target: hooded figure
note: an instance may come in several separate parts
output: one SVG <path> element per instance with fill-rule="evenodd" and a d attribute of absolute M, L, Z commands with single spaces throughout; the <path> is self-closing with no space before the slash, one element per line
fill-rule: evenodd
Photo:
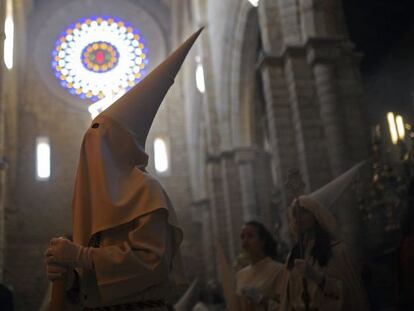
<path fill-rule="evenodd" d="M 73 243 L 67 239 L 59 238 L 52 239 L 46 253 L 47 273 L 50 280 L 60 279 L 63 272 L 68 271 L 68 290 L 79 298 L 84 310 L 96 310 L 100 307 L 108 307 L 108 310 L 165 310 L 167 297 L 172 285 L 183 279 L 179 247 L 184 235 L 177 224 L 174 210 L 168 197 L 159 182 L 145 171 L 148 159 L 145 149 L 145 142 L 153 120 L 162 101 L 170 87 L 188 52 L 202 30 L 195 33 L 143 80 L 93 120 L 92 125 L 87 131 L 82 143 L 72 204 L 73 218 Z"/>
<path fill-rule="evenodd" d="M 338 236 L 336 220 L 329 210 L 333 207 L 353 181 L 362 163 L 354 167 L 325 186 L 311 194 L 298 197 L 288 211 L 288 220 L 290 229 L 295 242 L 295 245 L 288 256 L 281 296 L 283 297 L 281 311 L 307 311 L 303 292 L 307 291 L 308 297 L 308 310 L 331 311 L 344 311 L 348 310 L 359 311 L 369 310 L 368 300 L 359 275 L 356 271 L 344 243 L 338 240 Z"/>

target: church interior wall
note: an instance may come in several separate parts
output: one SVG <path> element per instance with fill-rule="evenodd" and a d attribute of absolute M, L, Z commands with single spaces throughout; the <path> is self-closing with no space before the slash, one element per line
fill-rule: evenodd
<path fill-rule="evenodd" d="M 5 273 L 4 280 L 13 285 L 16 295 L 20 297 L 17 302 L 18 309 L 25 305 L 39 305 L 47 285 L 43 268 L 43 252 L 50 237 L 70 233 L 71 195 L 77 160 L 83 135 L 91 121 L 87 106 L 61 88 L 53 76 L 49 59 L 54 41 L 65 27 L 79 18 L 109 13 L 129 21 L 138 21 L 140 30 L 150 38 L 148 42 L 152 68 L 164 58 L 171 45 L 168 41 L 166 31 L 169 27 L 169 18 L 168 11 L 163 5 L 143 4 L 144 9 L 139 4 L 129 1 L 123 1 L 123 5 L 116 5 L 111 1 L 100 1 L 98 6 L 94 1 L 88 1 L 85 5 L 79 2 L 53 1 L 53 5 L 47 1 L 37 1 L 31 12 L 25 12 L 26 6 L 20 7 L 24 20 L 18 24 L 27 35 L 20 51 L 29 51 L 24 55 L 18 53 L 15 60 L 18 69 L 20 64 L 19 77 L 22 88 L 13 94 L 8 87 L 7 103 L 16 110 L 16 130 L 10 133 L 18 133 L 16 162 L 9 164 L 16 172 L 16 179 L 9 201 L 6 231 L 7 251 L 4 269 Z M 36 139 L 39 135 L 48 137 L 51 147 L 51 178 L 47 181 L 36 180 Z M 182 111 L 177 111 L 177 107 L 172 107 L 159 113 L 153 127 L 153 135 L 173 132 L 177 135 L 168 139 L 184 142 L 174 125 L 182 124 Z M 185 174 L 179 174 L 184 159 L 180 156 L 181 145 L 173 144 L 172 153 L 178 156 L 172 158 L 172 166 L 176 170 L 175 181 L 167 177 L 160 177 L 162 183 L 168 188 L 174 188 L 174 184 L 185 184 L 186 178 Z M 170 189 L 177 207 L 186 206 L 186 188 Z M 148 138 L 147 145 L 148 152 L 151 158 L 154 136 Z M 154 165 L 150 162 L 150 169 L 154 172 Z M 166 99 L 167 103 L 176 99 Z M 19 85 L 15 81 L 12 86 Z M 9 73 L 8 79 L 13 79 Z"/>
<path fill-rule="evenodd" d="M 342 1 L 320 1 L 319 6 L 308 0 L 261 0 L 260 8 L 255 8 L 246 0 L 215 0 L 169 1 L 121 0 L 122 4 L 110 0 L 34 1 L 31 5 L 15 0 L 19 26 L 26 35 L 19 38 L 15 69 L 9 72 L 1 68 L 0 122 L 7 120 L 0 127 L 0 162 L 4 152 L 9 158 L 8 169 L 0 168 L 0 226 L 5 232 L 4 238 L 0 235 L 0 266 L 4 274 L 3 280 L 13 285 L 18 300 L 16 309 L 39 304 L 47 284 L 43 269 L 43 252 L 50 237 L 70 232 L 70 204 L 76 165 L 83 134 L 92 121 L 87 109 L 58 85 L 51 71 L 49 58 L 53 43 L 65 26 L 86 15 L 113 14 L 135 23 L 149 39 L 151 68 L 157 64 L 189 34 L 204 24 L 206 28 L 188 57 L 158 113 L 148 137 L 146 149 L 150 159 L 148 170 L 157 176 L 170 195 L 186 237 L 182 247 L 189 280 L 199 276 L 205 285 L 210 281 L 219 281 L 215 243 L 216 237 L 220 240 L 229 259 L 234 263 L 241 250 L 239 232 L 244 222 L 253 219 L 263 221 L 286 248 L 289 241 L 285 216 L 291 197 L 285 183 L 289 168 L 300 168 L 308 192 L 320 187 L 369 154 L 370 123 L 379 117 L 366 110 L 367 103 L 399 101 L 398 110 L 407 114 L 412 111 L 412 99 L 406 94 L 413 79 L 408 63 L 413 49 L 407 38 L 385 62 L 374 78 L 361 77 L 359 68 L 362 55 L 356 52 L 345 24 Z M 35 177 L 35 157 L 36 139 L 40 136 L 48 136 L 52 150 L 52 175 L 49 181 L 37 181 Z M 169 150 L 170 170 L 163 174 L 157 173 L 154 161 L 154 139 L 165 138 Z M 353 220 L 359 215 L 341 214 L 344 232 L 355 239 L 359 228 Z M 199 61 L 203 65 L 206 90 L 203 94 L 196 89 L 195 72 Z M 377 115 L 384 114 L 386 110 L 377 110 Z M 368 101 L 363 85 L 367 86 Z"/>
<path fill-rule="evenodd" d="M 338 108 L 326 108 L 326 101 L 334 106 L 343 101 L 356 108 L 362 95 L 357 89 L 360 81 L 355 73 L 358 63 L 350 61 L 358 57 L 351 55 L 348 72 L 336 66 L 348 55 L 341 55 L 337 62 L 330 65 L 338 82 L 331 87 L 328 82 L 328 77 L 320 74 L 312 57 L 329 57 L 322 61 L 324 65 L 335 50 L 347 52 L 342 42 L 346 36 L 340 2 L 336 2 L 330 6 L 330 12 L 337 16 L 333 19 L 326 15 L 323 19 L 317 9 L 311 10 L 309 2 L 284 1 L 276 3 L 264 0 L 258 14 L 259 20 L 253 23 L 259 24 L 262 44 L 262 57 L 259 61 L 264 88 L 268 117 L 271 158 L 269 166 L 257 170 L 255 151 L 237 150 L 241 145 L 251 149 L 256 143 L 249 137 L 254 129 L 254 122 L 245 117 L 251 114 L 252 98 L 244 99 L 243 94 L 249 86 L 246 81 L 254 79 L 248 74 L 243 78 L 243 70 L 248 70 L 248 60 L 256 56 L 248 56 L 256 46 L 255 38 L 248 42 L 246 30 L 253 34 L 252 18 L 248 19 L 250 7 L 246 1 L 222 3 L 209 2 L 207 11 L 216 13 L 207 15 L 208 33 L 210 40 L 214 37 L 216 42 L 222 42 L 221 51 L 213 51 L 211 55 L 213 66 L 207 69 L 213 71 L 216 88 L 214 102 L 217 108 L 220 136 L 218 158 L 224 158 L 220 152 L 227 150 L 234 152 L 240 185 L 230 185 L 225 182 L 232 177 L 215 175 L 218 160 L 228 166 L 230 160 L 223 161 L 214 157 L 206 162 L 207 177 L 224 186 L 224 193 L 212 184 L 207 194 L 212 198 L 212 218 L 217 220 L 219 229 L 222 215 L 230 228 L 225 232 L 217 232 L 227 249 L 238 250 L 235 229 L 231 200 L 231 193 L 241 193 L 239 212 L 243 215 L 242 220 L 256 217 L 260 210 L 269 210 L 272 194 L 282 193 L 281 202 L 287 203 L 286 189 L 282 186 L 286 177 L 288 168 L 299 167 L 305 179 L 308 191 L 318 188 L 367 154 L 367 133 L 356 127 L 364 120 L 358 117 L 361 112 L 356 111 L 352 122 L 341 117 Z M 346 136 L 327 127 L 332 117 L 349 130 Z M 256 180 L 251 172 L 269 171 L 269 167 L 276 171 L 264 181 Z M 327 40 L 328 49 L 324 49 L 311 42 L 315 40 Z M 227 22 L 220 20 L 221 13 L 227 14 Z M 349 154 L 340 152 L 346 146 Z M 224 41 L 225 35 L 235 34 Z M 360 138 L 358 142 L 354 141 L 358 134 Z M 263 191 L 263 185 L 270 186 Z M 220 207 L 224 208 L 227 212 L 220 211 Z M 223 64 L 218 72 L 219 63 Z M 347 111 L 352 114 L 354 110 Z M 234 254 L 229 254 L 232 259 Z"/>

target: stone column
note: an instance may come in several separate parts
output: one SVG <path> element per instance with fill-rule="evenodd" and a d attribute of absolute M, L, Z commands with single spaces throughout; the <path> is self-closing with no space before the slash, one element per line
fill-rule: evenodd
<path fill-rule="evenodd" d="M 254 183 L 256 195 L 257 204 L 261 220 L 266 226 L 270 231 L 272 228 L 276 220 L 276 216 L 277 211 L 272 209 L 271 203 L 272 199 L 272 194 L 275 190 L 272 180 L 271 169 L 271 155 L 268 151 L 261 149 L 257 149 L 255 159 L 255 178 Z"/>
<path fill-rule="evenodd" d="M 262 54 L 260 59 L 259 66 L 263 83 L 263 91 L 266 103 L 266 115 L 269 128 L 269 135 L 272 154 L 272 160 L 273 176 L 275 176 L 275 185 L 282 193 L 283 203 L 286 199 L 284 183 L 289 169 L 298 167 L 298 162 L 297 147 L 295 141 L 295 136 L 291 104 L 289 98 L 289 94 L 288 85 L 286 81 L 284 70 L 284 61 L 282 57 L 273 56 Z"/>
<path fill-rule="evenodd" d="M 308 191 L 318 188 L 328 182 L 331 178 L 331 171 L 329 165 L 329 161 L 326 149 L 326 143 L 320 116 L 315 88 L 315 84 L 312 69 L 306 59 L 306 51 L 304 47 L 288 47 L 283 56 L 285 60 L 285 72 L 287 87 L 289 91 L 289 98 L 292 111 L 292 117 L 299 164 L 298 167 L 301 171 Z"/>
<path fill-rule="evenodd" d="M 299 0 L 278 0 L 278 4 L 280 9 L 280 15 L 282 32 L 285 45 L 296 45 L 302 43 L 301 20 L 302 17 L 300 13 Z"/>
<path fill-rule="evenodd" d="M 349 167 L 348 158 L 348 150 L 345 138 L 345 130 L 341 113 L 340 101 L 338 96 L 336 66 L 336 62 L 339 57 L 339 51 L 337 46 L 338 42 L 335 40 L 318 40 L 314 39 L 309 42 L 308 49 L 308 61 L 312 66 L 315 78 L 316 88 L 319 101 L 321 118 L 323 123 L 326 140 L 331 168 L 333 175 L 336 176 L 345 171 Z"/>
<path fill-rule="evenodd" d="M 210 202 L 207 198 L 202 200 L 195 201 L 191 204 L 193 214 L 194 224 L 196 232 L 201 233 L 196 237 L 192 237 L 194 260 L 191 264 L 196 266 L 197 275 L 201 277 L 202 279 L 207 280 L 215 278 L 216 274 L 216 266 L 211 259 L 215 257 L 215 251 L 213 237 L 211 213 Z"/>
<path fill-rule="evenodd" d="M 251 147 L 239 147 L 235 152 L 235 159 L 238 166 L 240 179 L 240 193 L 242 200 L 242 205 L 243 217 L 244 221 L 247 221 L 255 219 L 259 219 L 260 215 L 257 205 L 257 197 L 255 185 L 255 173 L 256 175 L 254 164 L 256 154 L 256 150 Z"/>
<path fill-rule="evenodd" d="M 346 137 L 349 148 L 348 154 L 352 163 L 355 163 L 364 159 L 368 158 L 371 148 L 370 144 L 371 136 L 369 125 L 368 118 L 365 110 L 366 108 L 362 82 L 359 69 L 360 65 L 361 55 L 355 52 L 353 44 L 350 41 L 342 44 L 341 56 L 341 60 L 337 66 L 338 73 L 338 87 L 343 110 L 343 117 L 346 129 Z"/>
<path fill-rule="evenodd" d="M 270 166 L 270 154 L 264 150 L 253 147 L 241 147 L 234 150 L 235 158 L 238 168 L 240 184 L 239 196 L 241 199 L 241 207 L 236 212 L 243 215 L 243 221 L 257 220 L 263 223 L 269 228 L 273 226 L 276 216 L 271 209 L 271 198 L 273 187 Z"/>
<path fill-rule="evenodd" d="M 241 192 L 241 184 L 238 166 L 235 160 L 235 156 L 234 151 L 226 151 L 221 154 L 222 176 L 225 195 L 224 194 L 225 208 L 227 216 L 228 225 L 230 259 L 233 261 L 235 257 L 240 251 L 240 230 L 244 223 L 243 216 Z"/>
<path fill-rule="evenodd" d="M 211 155 L 207 158 L 206 169 L 208 184 L 208 190 L 211 206 L 211 217 L 212 239 L 219 239 L 228 258 L 230 258 L 228 233 L 228 214 L 226 210 L 224 185 L 223 184 L 220 160 L 219 156 L 215 155 Z M 216 265 L 217 263 L 217 257 L 216 259 Z"/>

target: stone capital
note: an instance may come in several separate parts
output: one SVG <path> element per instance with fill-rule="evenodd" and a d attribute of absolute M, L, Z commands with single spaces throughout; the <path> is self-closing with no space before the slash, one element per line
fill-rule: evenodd
<path fill-rule="evenodd" d="M 206 164 L 206 165 L 211 164 L 218 164 L 220 161 L 220 155 L 211 153 L 208 153 L 206 156 L 205 160 Z"/>
<path fill-rule="evenodd" d="M 318 38 L 312 38 L 307 41 L 306 45 L 307 59 L 308 63 L 313 65 L 317 63 L 328 64 L 333 63 L 340 58 L 341 52 L 341 45 L 344 39 Z"/>
<path fill-rule="evenodd" d="M 282 67 L 284 63 L 284 58 L 281 56 L 273 55 L 269 54 L 264 51 L 261 51 L 259 55 L 258 60 L 256 64 L 256 69 L 258 69 L 262 70 L 268 67 L 276 67 L 274 66 Z"/>
<path fill-rule="evenodd" d="M 354 61 L 358 64 L 362 58 L 362 54 L 354 51 L 355 45 L 347 39 L 343 38 L 311 38 L 306 42 L 306 46 L 307 62 L 313 65 L 316 64 L 330 64 L 335 62 L 341 59 L 345 56 Z"/>
<path fill-rule="evenodd" d="M 301 45 L 291 45 L 285 47 L 282 53 L 282 56 L 285 60 L 289 58 L 302 58 L 306 57 L 306 50 L 305 46 Z"/>
<path fill-rule="evenodd" d="M 203 223 L 208 220 L 204 218 L 210 213 L 211 209 L 210 204 L 210 200 L 206 198 L 205 199 L 201 199 L 192 201 L 190 204 L 191 209 L 190 211 L 192 216 L 192 220 L 197 223 Z"/>
<path fill-rule="evenodd" d="M 225 158 L 230 159 L 228 158 L 233 158 L 235 153 L 234 154 L 234 149 L 229 149 L 231 150 L 226 150 L 222 151 L 220 155 L 221 159 Z"/>
<path fill-rule="evenodd" d="M 241 164 L 245 164 L 254 162 L 255 158 L 256 160 L 257 148 L 255 147 L 237 147 L 239 148 L 235 148 L 234 151 L 236 163 Z"/>
<path fill-rule="evenodd" d="M 263 69 L 269 66 L 276 66 L 283 67 L 287 59 L 298 58 L 306 58 L 307 52 L 305 46 L 301 45 L 289 45 L 284 47 L 280 54 L 275 55 L 273 54 L 267 54 L 266 52 L 262 51 L 259 56 L 256 66 L 257 69 Z"/>
<path fill-rule="evenodd" d="M 190 205 L 196 209 L 199 210 L 199 209 L 204 210 L 204 209 L 207 210 L 210 208 L 210 200 L 208 198 L 204 198 L 202 199 L 198 199 L 191 202 Z"/>

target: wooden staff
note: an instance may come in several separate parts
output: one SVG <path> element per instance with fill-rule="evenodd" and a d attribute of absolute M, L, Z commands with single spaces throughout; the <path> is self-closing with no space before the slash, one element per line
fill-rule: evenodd
<path fill-rule="evenodd" d="M 62 279 L 58 280 L 52 282 L 52 289 L 50 307 L 49 311 L 64 311 L 65 309 L 65 295 L 67 279 L 67 273 L 65 273 Z"/>
<path fill-rule="evenodd" d="M 236 283 L 235 276 L 229 264 L 223 248 L 219 240 L 215 238 L 215 244 L 217 252 L 218 258 L 218 263 L 219 269 L 222 279 L 223 289 L 225 300 L 226 300 L 227 310 L 232 311 L 239 311 L 240 309 L 239 302 L 236 293 Z"/>

